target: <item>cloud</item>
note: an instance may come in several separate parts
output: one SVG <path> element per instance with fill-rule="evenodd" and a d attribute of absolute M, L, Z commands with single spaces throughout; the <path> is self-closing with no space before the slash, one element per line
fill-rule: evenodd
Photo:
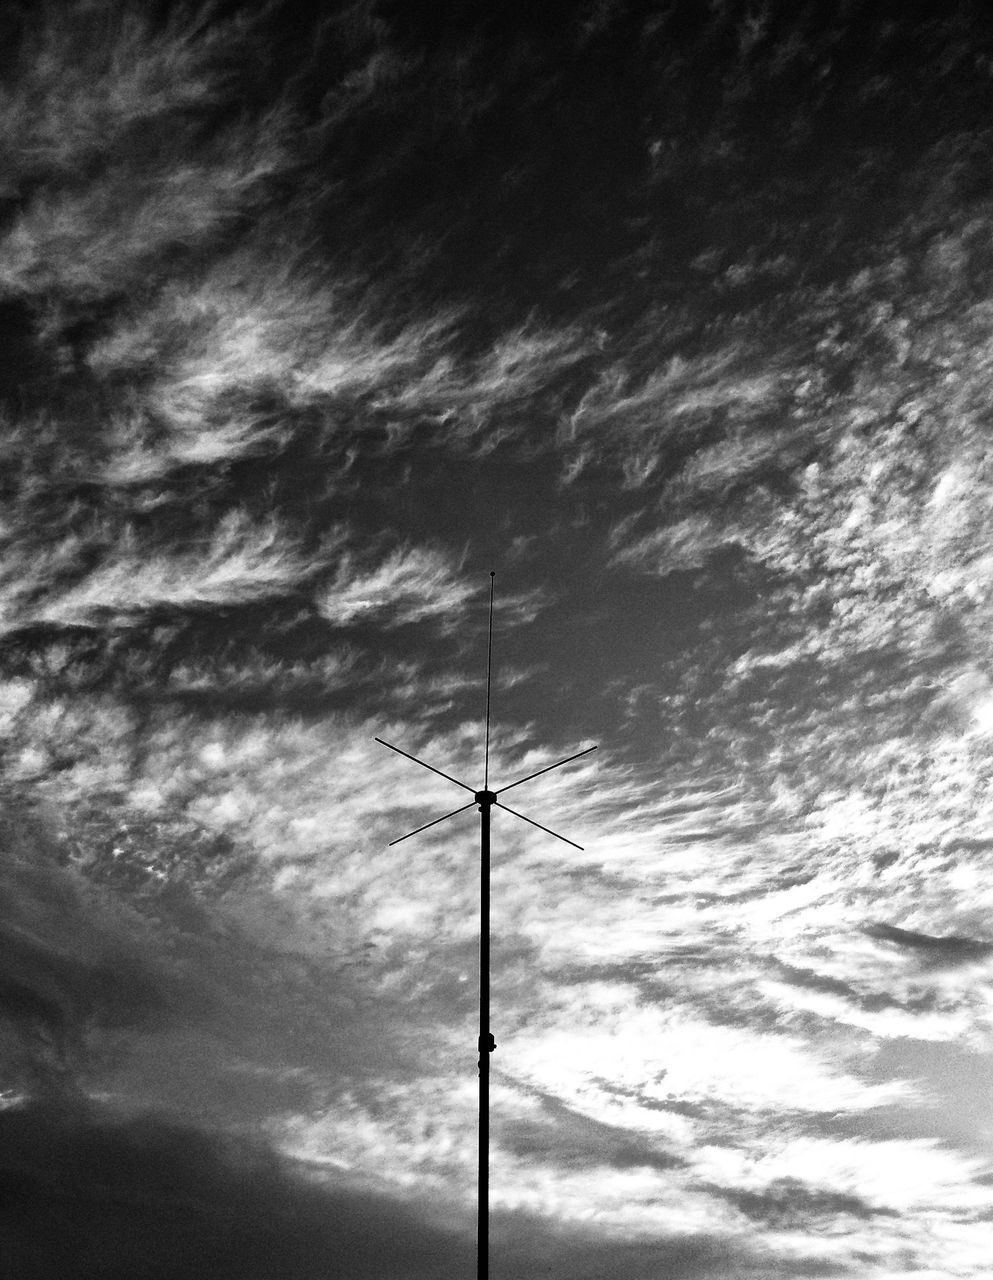
<path fill-rule="evenodd" d="M 232 37 L 243 28 L 243 20 L 217 24 L 206 23 L 206 13 L 174 15 L 156 30 L 149 16 L 123 3 L 103 5 L 69 4 L 48 12 L 43 23 L 22 23 L 16 68 L 0 106 L 0 137 L 3 141 L 8 183 L 43 174 L 75 175 L 148 122 L 216 102 L 222 89 L 223 54 Z"/>
<path fill-rule="evenodd" d="M 455 313 L 415 320 L 397 329 L 387 310 L 377 319 L 373 298 L 355 300 L 356 280 L 327 281 L 328 269 L 292 242 L 266 246 L 258 235 L 242 249 L 224 251 L 200 274 L 169 283 L 151 304 L 123 309 L 112 329 L 93 344 L 86 358 L 90 367 L 105 378 L 136 377 L 143 383 L 149 412 L 169 425 L 180 438 L 206 429 L 213 415 L 235 415 L 239 403 L 231 397 L 274 392 L 283 397 L 283 412 L 317 403 L 333 404 L 337 397 L 382 394 L 400 378 L 415 379 L 437 360 L 456 319 Z"/>
<path fill-rule="evenodd" d="M 71 4 L 48 10 L 38 21 L 23 23 L 15 73 L 0 108 L 0 145 L 6 154 L 8 195 L 20 197 L 20 209 L 5 235 L 0 287 L 9 295 L 85 304 L 140 287 L 159 275 L 172 253 L 212 241 L 260 198 L 264 184 L 287 166 L 289 117 L 277 106 L 222 122 L 224 104 L 232 89 L 231 54 L 244 44 L 259 14 L 212 23 L 205 11 L 185 10 L 160 23 L 117 0 L 97 13 L 91 4 Z"/>
<path fill-rule="evenodd" d="M 259 653 L 247 654 L 236 652 L 212 654 L 177 664 L 169 671 L 165 689 L 152 681 L 149 691 L 154 694 L 203 695 L 208 700 L 228 697 L 234 699 L 271 698 L 274 704 L 281 705 L 297 696 L 311 699 L 353 688 L 361 679 L 358 652 L 344 648 L 312 661 L 289 661 Z"/>
<path fill-rule="evenodd" d="M 612 541 L 623 543 L 612 559 L 614 565 L 641 569 L 660 575 L 703 568 L 714 553 L 734 544 L 726 532 L 715 528 L 712 520 L 705 516 L 690 516 L 674 524 L 668 525 L 635 539 L 626 539 L 624 526 L 617 527 Z"/>
<path fill-rule="evenodd" d="M 795 824 L 806 847 L 865 903 L 865 919 L 886 919 L 889 927 L 933 937 L 969 937 L 986 944 L 973 857 L 956 851 L 957 838 L 976 839 L 989 807 L 985 704 L 989 658 L 985 562 L 989 502 L 988 461 L 973 414 L 988 382 L 976 306 L 958 293 L 939 319 L 909 281 L 905 259 L 848 276 L 842 298 L 876 303 L 845 337 L 845 354 L 858 371 L 852 386 L 823 390 L 838 344 L 826 338 L 808 381 L 786 379 L 795 389 L 791 416 L 807 457 L 789 440 L 758 434 L 769 455 L 739 449 L 750 438 L 732 423 L 659 488 L 660 522 L 644 509 L 614 525 L 615 563 L 664 575 L 692 567 L 701 595 L 731 570 L 740 606 L 719 631 L 701 634 L 692 665 L 672 669 L 679 690 L 662 702 L 669 733 L 683 741 L 709 741 L 694 765 L 737 780 L 750 795 L 766 794 L 785 827 Z M 820 998 L 822 1012 L 833 1003 L 839 1017 L 864 1019 L 884 1036 L 919 1019 L 920 1035 L 963 1035 L 982 996 L 979 977 L 963 981 L 946 1004 L 947 988 L 930 1011 L 909 1005 L 877 1019 L 865 1010 L 842 1012 L 838 995 Z M 912 349 L 944 364 L 942 391 L 907 354 Z"/>
<path fill-rule="evenodd" d="M 570 446 L 592 435 L 597 453 L 609 457 L 653 457 L 656 464 L 642 466 L 640 481 L 628 466 L 629 484 L 641 484 L 656 472 L 661 448 L 668 443 L 692 442 L 701 433 L 702 421 L 718 410 L 734 408 L 736 422 L 764 410 L 777 394 L 779 380 L 775 374 L 748 372 L 750 361 L 745 351 L 731 347 L 689 359 L 675 354 L 662 369 L 639 378 L 621 365 L 606 369 L 576 407 L 563 430 L 564 439 Z"/>
<path fill-rule="evenodd" d="M 136 286 L 140 275 L 156 271 L 171 250 L 194 248 L 217 237 L 238 216 L 243 214 L 263 181 L 272 177 L 285 163 L 275 141 L 253 130 L 247 137 L 230 141 L 217 161 L 175 163 L 163 174 L 147 175 L 126 170 L 111 176 L 97 190 L 80 193 L 58 192 L 35 197 L 1 242 L 4 265 L 0 273 L 0 290 L 8 296 L 66 297 L 75 302 L 91 302 Z"/>
<path fill-rule="evenodd" d="M 463 362 L 444 357 L 420 378 L 379 398 L 377 406 L 392 416 L 396 412 L 448 425 L 454 437 L 484 456 L 506 440 L 521 441 L 533 448 L 531 432 L 525 429 L 524 414 L 533 417 L 545 400 L 554 407 L 559 395 L 556 384 L 585 357 L 588 345 L 580 331 L 573 329 L 541 329 L 531 324 L 499 336 L 480 356 Z"/>
<path fill-rule="evenodd" d="M 151 404 L 149 409 L 160 411 L 160 417 L 139 413 L 114 418 L 108 426 L 106 437 L 109 457 L 96 468 L 97 474 L 110 486 L 151 485 L 181 468 L 217 466 L 243 458 L 275 451 L 287 440 L 290 432 L 252 404 L 224 405 L 222 396 L 213 401 L 207 397 L 195 405 L 186 400 L 184 420 L 177 424 L 175 413 L 162 414 L 160 405 Z M 163 420 L 170 420 L 171 432 L 162 439 L 161 424 Z"/>
<path fill-rule="evenodd" d="M 27 615 L 30 620 L 85 625 L 113 620 L 118 623 L 138 620 L 147 610 L 240 604 L 291 593 L 324 566 L 327 554 L 306 554 L 293 542 L 277 519 L 255 520 L 245 511 L 233 510 L 223 517 L 209 535 L 202 550 L 179 552 L 143 546 L 135 529 L 126 528 L 94 570 L 76 584 L 49 592 L 46 600 L 34 606 Z"/>
<path fill-rule="evenodd" d="M 457 624 L 471 598 L 478 593 L 478 587 L 457 575 L 456 567 L 445 553 L 425 548 L 398 548 L 373 568 L 364 572 L 347 553 L 339 566 L 335 580 L 320 592 L 317 598 L 317 610 L 334 625 L 343 626 L 373 620 L 389 626 L 398 626 L 428 619 L 439 620 L 447 629 Z"/>
<path fill-rule="evenodd" d="M 327 268 L 302 249 L 282 244 L 279 255 L 257 242 L 218 258 L 197 278 L 166 284 L 153 301 L 124 305 L 86 353 L 87 368 L 111 384 L 128 383 L 130 405 L 112 417 L 105 430 L 106 456 L 94 470 L 112 485 L 148 484 L 184 467 L 212 468 L 246 456 L 280 453 L 294 437 L 313 447 L 343 450 L 350 466 L 357 455 L 400 452 L 430 423 L 436 443 L 485 454 L 507 440 L 520 447 L 528 437 L 520 410 L 545 394 L 555 400 L 557 383 L 583 356 L 578 334 L 527 327 L 499 337 L 477 357 L 462 353 L 464 318 L 453 307 L 415 318 L 395 314 L 389 300 L 353 280 L 327 280 Z M 335 472 L 324 463 L 330 484 Z"/>

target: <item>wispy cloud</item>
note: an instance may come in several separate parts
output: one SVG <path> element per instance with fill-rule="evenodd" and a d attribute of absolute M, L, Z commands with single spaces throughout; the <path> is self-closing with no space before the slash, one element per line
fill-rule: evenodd
<path fill-rule="evenodd" d="M 175 16 L 157 29 L 149 16 L 125 4 L 113 3 L 96 8 L 88 4 L 72 4 L 47 12 L 44 22 L 24 24 L 16 67 L 0 103 L 0 133 L 6 154 L 8 183 L 45 174 L 76 175 L 144 125 L 178 113 L 216 103 L 223 93 L 223 56 L 244 22 L 210 23 L 207 14 Z"/>
<path fill-rule="evenodd" d="M 286 167 L 288 120 L 278 106 L 259 116 L 223 123 L 215 117 L 230 90 L 229 53 L 244 39 L 252 21 L 244 17 L 219 25 L 192 11 L 157 25 L 128 5 L 114 2 L 99 12 L 84 3 L 50 11 L 27 33 L 15 75 L 0 107 L 0 143 L 7 154 L 8 195 L 21 197 L 21 208 L 5 236 L 0 286 L 7 294 L 76 305 L 144 286 L 161 272 L 167 255 L 211 241 L 259 198 L 261 183 Z"/>
<path fill-rule="evenodd" d="M 155 272 L 170 251 L 193 248 L 216 237 L 235 217 L 244 212 L 262 181 L 277 172 L 286 163 L 274 140 L 252 130 L 245 138 L 223 147 L 217 160 L 192 163 L 176 161 L 159 174 L 126 169 L 107 178 L 96 191 L 47 193 L 35 197 L 4 237 L 0 288 L 7 296 L 46 296 L 86 303 L 137 286 L 139 276 Z"/>
<path fill-rule="evenodd" d="M 702 568 L 714 552 L 734 543 L 725 531 L 715 527 L 712 519 L 703 515 L 687 517 L 673 524 L 668 524 L 638 538 L 630 539 L 624 526 L 619 527 L 612 541 L 621 543 L 621 548 L 614 554 L 614 563 L 664 575 L 673 572 Z"/>
<path fill-rule="evenodd" d="M 478 586 L 461 577 L 450 556 L 438 551 L 421 548 L 399 548 L 371 569 L 363 570 L 351 554 L 344 555 L 335 579 L 317 596 L 317 608 L 322 615 L 337 626 L 370 620 L 397 626 L 432 618 L 442 619 L 447 626 L 457 625 L 470 599 L 478 593 Z"/>
<path fill-rule="evenodd" d="M 55 591 L 31 609 L 29 620 L 70 624 L 137 621 L 147 611 L 158 608 L 192 608 L 225 604 L 241 604 L 292 592 L 327 563 L 327 553 L 306 555 L 273 517 L 257 522 L 244 511 L 231 511 L 208 535 L 202 548 L 181 552 L 143 547 L 136 531 L 127 527 L 94 570 L 77 583 Z"/>
<path fill-rule="evenodd" d="M 667 446 L 685 447 L 694 443 L 714 411 L 731 409 L 739 423 L 770 409 L 780 393 L 780 379 L 774 372 L 756 372 L 745 350 L 728 348 L 690 359 L 674 354 L 663 369 L 639 377 L 621 365 L 608 368 L 582 398 L 562 429 L 563 441 L 573 448 L 591 447 L 598 456 L 616 460 L 622 467 L 629 487 L 639 487 L 654 475 L 658 479 L 662 450 Z M 739 458 L 749 457 L 752 466 L 775 450 L 771 444 L 754 441 L 739 444 Z M 700 460 L 691 465 L 701 467 Z"/>

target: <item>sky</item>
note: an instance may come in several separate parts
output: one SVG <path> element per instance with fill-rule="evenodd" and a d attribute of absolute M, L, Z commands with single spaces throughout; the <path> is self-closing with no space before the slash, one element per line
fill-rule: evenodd
<path fill-rule="evenodd" d="M 158 4 L 111 0 L 4 1 L 0 24 L 0 1269 L 12 1278 L 455 1280 L 474 1271 L 479 819 L 471 810 L 392 848 L 388 842 L 465 802 L 465 792 L 376 743 L 379 736 L 475 787 L 482 783 L 489 572 L 495 572 L 490 783 L 500 785 L 598 743 L 598 750 L 515 790 L 514 808 L 583 846 L 579 851 L 497 809 L 492 822 L 491 1270 L 495 1280 L 761 1280 L 983 1277 L 988 1271 L 993 1179 L 993 169 L 993 18 L 979 2 L 604 0 Z"/>

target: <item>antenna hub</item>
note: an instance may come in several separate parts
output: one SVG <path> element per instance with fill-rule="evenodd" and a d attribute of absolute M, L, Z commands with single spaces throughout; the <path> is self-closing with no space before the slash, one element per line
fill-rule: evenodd
<path fill-rule="evenodd" d="M 475 793 L 475 799 L 482 809 L 483 806 L 491 806 L 497 802 L 497 794 L 488 790 L 482 790 Z"/>

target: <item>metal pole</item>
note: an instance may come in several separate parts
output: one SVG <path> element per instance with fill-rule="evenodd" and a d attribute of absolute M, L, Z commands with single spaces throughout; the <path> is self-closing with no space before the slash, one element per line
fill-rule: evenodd
<path fill-rule="evenodd" d="M 476 794 L 481 816 L 480 839 L 480 961 L 479 984 L 480 1007 L 478 1044 L 479 1056 L 478 1188 L 477 1203 L 477 1280 L 488 1280 L 489 1174 L 488 1166 L 489 1144 L 489 1056 L 495 1045 L 490 1029 L 490 813 L 497 796 L 488 790 L 492 668 L 492 653 L 495 571 L 490 571 L 490 586 L 487 652 L 484 767 L 484 788 Z"/>
<path fill-rule="evenodd" d="M 489 1118 L 489 1055 L 496 1048 L 490 1029 L 490 813 L 496 798 L 494 793 L 484 790 L 476 794 L 481 816 L 480 902 L 481 906 L 479 955 L 480 959 L 479 988 L 479 1111 L 478 1136 L 477 1280 L 488 1280 L 489 1181 L 488 1172 Z"/>

